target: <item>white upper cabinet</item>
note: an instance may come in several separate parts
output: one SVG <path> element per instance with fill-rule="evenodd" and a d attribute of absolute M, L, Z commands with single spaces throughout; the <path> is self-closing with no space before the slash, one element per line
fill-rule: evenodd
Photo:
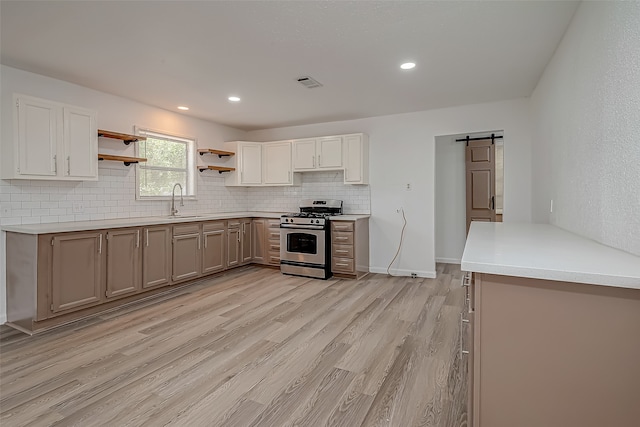
<path fill-rule="evenodd" d="M 95 115 L 92 111 L 76 107 L 63 107 L 63 117 L 64 129 L 63 138 L 66 157 L 66 177 L 74 177 L 90 179 L 97 177 L 97 129 Z M 89 143 L 92 139 L 96 140 L 96 144 Z"/>
<path fill-rule="evenodd" d="M 333 136 L 331 137 L 327 137 L 319 138 L 316 146 L 317 148 L 318 168 L 323 169 L 339 169 L 343 166 L 342 161 L 342 136 Z"/>
<path fill-rule="evenodd" d="M 251 186 L 262 185 L 262 143 L 237 141 L 235 142 L 229 142 L 225 144 L 225 148 L 230 151 L 235 153 L 235 171 L 228 173 L 226 178 L 225 185 L 230 186 Z"/>
<path fill-rule="evenodd" d="M 328 137 L 294 140 L 293 143 L 293 171 L 330 170 L 342 169 L 342 136 L 332 136 Z"/>
<path fill-rule="evenodd" d="M 95 111 L 22 95 L 14 95 L 15 105 L 14 134 L 13 141 L 3 141 L 3 178 L 8 179 L 78 180 L 98 180 L 97 165 L 97 147 L 98 141 Z"/>
<path fill-rule="evenodd" d="M 368 140 L 366 135 L 362 134 L 355 134 L 343 136 L 344 182 L 347 184 L 368 184 Z"/>
<path fill-rule="evenodd" d="M 316 169 L 316 139 L 302 139 L 293 141 L 292 145 L 293 163 L 293 169 L 297 171 L 313 170 Z"/>
<path fill-rule="evenodd" d="M 281 142 L 263 143 L 263 164 L 264 178 L 263 183 L 266 185 L 293 185 L 292 158 L 292 143 L 289 141 Z"/>

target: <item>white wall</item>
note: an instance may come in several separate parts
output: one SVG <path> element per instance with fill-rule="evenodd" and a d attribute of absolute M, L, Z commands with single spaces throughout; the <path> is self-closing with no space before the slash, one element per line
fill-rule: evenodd
<path fill-rule="evenodd" d="M 533 219 L 538 222 L 548 222 L 614 247 L 640 255 L 640 2 L 583 2 L 578 8 L 568 29 L 554 56 L 548 65 L 532 96 L 533 138 Z M 550 200 L 554 200 L 554 212 L 549 212 Z"/>
<path fill-rule="evenodd" d="M 391 271 L 395 274 L 409 275 L 412 271 L 423 277 L 435 277 L 435 222 L 434 217 L 435 185 L 435 137 L 493 129 L 502 129 L 509 138 L 510 144 L 505 149 L 505 220 L 531 222 L 531 144 L 528 98 L 507 101 L 355 120 L 248 132 L 247 139 L 263 141 L 360 132 L 368 133 L 370 142 L 370 182 L 371 190 L 370 255 L 371 270 L 375 272 L 385 272 L 397 249 L 403 219 L 396 211 L 400 206 L 404 208 L 408 222 L 403 247 Z M 412 191 L 404 191 L 406 183 L 412 183 Z"/>

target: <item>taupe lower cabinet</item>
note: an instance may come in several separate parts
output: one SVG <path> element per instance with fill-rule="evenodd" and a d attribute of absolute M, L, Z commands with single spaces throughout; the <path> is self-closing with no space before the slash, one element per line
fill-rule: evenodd
<path fill-rule="evenodd" d="M 259 264 L 280 267 L 280 219 L 257 218 L 253 220 L 252 229 L 252 244 L 253 262 Z"/>
<path fill-rule="evenodd" d="M 106 232 L 107 248 L 106 297 L 111 298 L 138 292 L 141 288 L 142 281 L 141 272 L 141 231 L 138 227 L 133 229 L 124 229 L 110 230 Z"/>
<path fill-rule="evenodd" d="M 185 225 L 177 225 L 173 227 L 173 269 L 172 280 L 175 282 L 196 278 L 200 275 L 201 267 L 201 241 L 200 224 L 187 224 Z"/>
<path fill-rule="evenodd" d="M 215 222 L 208 222 L 203 224 L 202 238 L 203 242 L 202 261 L 202 273 L 207 274 L 214 273 L 226 269 L 226 261 L 224 256 L 226 251 L 226 226 L 224 221 L 217 221 Z"/>
<path fill-rule="evenodd" d="M 171 282 L 172 239 L 172 233 L 171 226 L 155 226 L 151 227 L 144 227 L 143 232 L 144 241 L 143 248 L 143 260 L 142 264 L 143 274 L 143 282 L 142 286 L 144 290 L 167 285 Z"/>
<path fill-rule="evenodd" d="M 331 236 L 332 272 L 339 277 L 360 278 L 368 273 L 369 269 L 369 246 L 368 217 L 354 221 L 331 220 Z"/>
<path fill-rule="evenodd" d="M 252 250 L 253 254 L 253 262 L 263 264 L 266 262 L 266 235 L 267 225 L 265 219 L 254 219 L 252 223 L 252 234 L 253 240 L 252 242 L 253 246 Z"/>
<path fill-rule="evenodd" d="M 7 313 L 8 323 L 27 332 L 36 332 L 121 305 L 148 295 L 164 291 L 168 286 L 185 282 L 258 260 L 265 265 L 267 254 L 272 262 L 276 256 L 269 245 L 277 220 L 257 219 L 257 225 L 249 218 L 231 219 L 97 230 L 35 235 L 7 231 Z"/>
<path fill-rule="evenodd" d="M 103 252 L 104 238 L 104 232 L 82 232 L 53 236 L 51 241 L 52 275 L 50 294 L 51 298 L 51 313 L 58 313 L 68 310 L 81 308 L 98 303 L 102 299 L 104 284 L 103 266 L 104 262 Z"/>
<path fill-rule="evenodd" d="M 640 367 L 640 290 L 636 289 L 478 273 L 473 274 L 470 284 L 468 309 L 460 323 L 472 336 L 467 345 L 463 341 L 461 351 L 464 358 L 470 356 L 469 365 L 471 400 L 470 411 L 474 427 L 590 427 L 639 425 Z"/>

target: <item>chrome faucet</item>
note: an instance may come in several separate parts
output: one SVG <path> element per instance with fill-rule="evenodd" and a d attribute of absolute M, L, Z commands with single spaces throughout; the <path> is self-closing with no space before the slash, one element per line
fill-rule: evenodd
<path fill-rule="evenodd" d="M 180 187 L 180 206 L 184 206 L 183 195 L 183 189 L 180 183 L 177 183 L 173 186 L 172 193 L 171 214 L 169 215 L 174 216 L 178 213 L 178 209 L 175 208 L 175 191 L 176 187 Z"/>

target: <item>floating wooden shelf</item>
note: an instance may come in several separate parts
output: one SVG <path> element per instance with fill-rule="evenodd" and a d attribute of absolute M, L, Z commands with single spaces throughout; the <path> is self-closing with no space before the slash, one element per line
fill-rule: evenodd
<path fill-rule="evenodd" d="M 105 154 L 98 154 L 98 160 L 102 160 L 121 161 L 123 162 L 125 166 L 130 166 L 128 165 L 141 162 L 145 162 L 148 160 L 145 158 L 143 158 L 124 156 Z"/>
<path fill-rule="evenodd" d="M 233 152 L 226 151 L 213 149 L 198 149 L 198 152 L 201 156 L 205 154 L 213 154 L 218 155 L 219 159 L 225 156 L 232 156 L 236 154 Z"/>
<path fill-rule="evenodd" d="M 125 145 L 129 145 L 132 142 L 141 141 L 145 141 L 146 137 L 134 135 L 125 134 L 121 133 L 98 129 L 98 136 L 107 138 L 118 139 L 123 141 Z"/>
<path fill-rule="evenodd" d="M 226 167 L 214 166 L 198 166 L 199 171 L 202 172 L 206 170 L 211 170 L 218 171 L 220 175 L 224 172 L 230 172 L 235 171 L 235 168 Z"/>

